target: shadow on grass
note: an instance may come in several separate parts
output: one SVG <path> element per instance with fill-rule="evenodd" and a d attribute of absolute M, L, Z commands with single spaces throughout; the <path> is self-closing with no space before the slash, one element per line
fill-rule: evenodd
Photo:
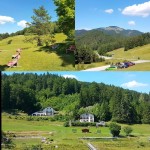
<path fill-rule="evenodd" d="M 120 135 L 117 137 L 122 138 L 126 138 L 128 136 Z"/>
<path fill-rule="evenodd" d="M 41 47 L 37 50 L 33 51 L 36 52 L 41 52 L 43 51 L 47 53 L 56 53 L 63 62 L 61 65 L 62 67 L 66 67 L 66 66 L 71 64 L 75 69 L 75 60 L 74 53 L 72 52 L 66 53 L 66 49 L 70 47 L 68 46 L 73 44 L 71 42 L 67 42 L 65 43 L 56 43 L 52 46 L 45 46 Z"/>
<path fill-rule="evenodd" d="M 0 65 L 0 71 L 4 71 L 9 67 L 7 65 Z"/>
<path fill-rule="evenodd" d="M 26 48 L 22 48 L 22 50 L 26 50 L 30 48 L 31 47 L 24 47 Z"/>
<path fill-rule="evenodd" d="M 129 137 L 137 137 L 139 136 L 133 135 L 129 135 Z"/>

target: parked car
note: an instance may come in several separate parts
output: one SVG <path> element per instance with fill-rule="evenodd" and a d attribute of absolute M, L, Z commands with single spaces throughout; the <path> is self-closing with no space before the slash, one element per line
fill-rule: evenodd
<path fill-rule="evenodd" d="M 106 71 L 117 70 L 118 67 L 114 65 L 112 66 L 111 66 L 105 69 Z"/>
<path fill-rule="evenodd" d="M 120 69 L 125 68 L 127 67 L 122 63 L 121 63 L 116 66 Z"/>
<path fill-rule="evenodd" d="M 135 63 L 128 61 L 123 63 L 129 66 L 127 67 L 135 65 Z"/>
<path fill-rule="evenodd" d="M 128 66 L 131 66 L 135 65 L 135 63 L 128 61 L 130 62 L 126 62 L 130 65 Z"/>
<path fill-rule="evenodd" d="M 127 68 L 129 67 L 129 64 L 126 62 L 123 63 L 126 69 Z"/>

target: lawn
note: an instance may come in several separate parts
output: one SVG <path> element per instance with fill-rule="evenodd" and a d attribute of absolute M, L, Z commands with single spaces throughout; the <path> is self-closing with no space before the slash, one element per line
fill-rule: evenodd
<path fill-rule="evenodd" d="M 68 54 L 67 55 L 65 51 L 66 49 L 66 43 L 65 41 L 66 37 L 64 34 L 60 33 L 61 34 L 56 34 L 55 37 L 56 43 L 60 43 L 58 48 L 54 50 L 53 50 L 49 48 L 36 46 L 36 43 L 34 43 L 24 42 L 25 38 L 25 36 L 21 35 L 13 37 L 10 37 L 1 41 L 0 42 L 0 59 L 1 57 L 0 64 L 0 71 L 5 71 L 3 70 L 10 71 L 37 71 L 35 70 L 43 71 L 41 70 L 48 71 L 55 71 L 59 70 L 63 71 L 71 70 L 75 70 L 74 63 L 74 57 L 73 53 Z M 16 67 L 11 68 L 7 67 L 7 63 L 12 60 L 11 59 L 12 55 L 16 54 L 16 50 L 19 48 L 22 48 L 21 57 L 18 61 L 18 66 Z M 8 44 L 9 39 L 10 40 L 12 40 L 12 44 Z"/>
<path fill-rule="evenodd" d="M 75 65 L 75 69 L 78 71 L 79 70 L 84 70 L 92 68 L 99 67 L 106 65 L 106 63 L 104 62 L 95 62 L 97 63 L 85 64 L 79 64 Z"/>
<path fill-rule="evenodd" d="M 150 60 L 150 44 L 143 46 L 134 48 L 127 51 L 124 51 L 124 48 L 121 48 L 107 53 L 110 54 L 112 55 L 113 53 L 113 57 L 114 59 L 118 58 L 136 60 L 139 58 L 142 60 Z"/>
<path fill-rule="evenodd" d="M 71 150 L 75 150 L 79 148 L 80 146 L 80 150 L 88 150 L 87 145 L 88 142 L 92 143 L 97 149 L 107 150 L 120 150 L 120 148 L 123 150 L 131 149 L 135 149 L 137 148 L 140 150 L 142 149 L 147 150 L 150 145 L 150 141 L 149 143 L 148 139 L 150 136 L 150 125 L 141 125 L 137 124 L 135 125 L 131 125 L 133 129 L 132 137 L 126 138 L 127 137 L 120 138 L 116 140 L 82 140 L 78 138 L 85 137 L 110 137 L 111 135 L 108 127 L 98 127 L 100 128 L 92 127 L 88 127 L 90 131 L 90 133 L 82 133 L 82 129 L 87 127 L 63 127 L 63 122 L 37 121 L 31 121 L 21 120 L 11 119 L 6 115 L 2 115 L 2 130 L 6 132 L 10 132 L 15 134 L 16 136 L 17 137 L 27 136 L 28 138 L 14 138 L 13 140 L 16 145 L 16 149 L 20 149 L 24 146 L 26 145 L 30 145 L 41 144 L 41 138 L 33 139 L 35 138 L 29 138 L 30 135 L 31 136 L 40 136 L 48 138 L 52 140 L 49 146 L 49 147 L 58 146 L 58 149 Z M 121 131 L 121 135 L 123 136 L 125 135 L 123 131 Z M 45 150 L 48 145 L 46 145 L 42 144 L 45 148 Z M 74 134 L 73 129 L 77 130 Z M 121 124 L 121 126 L 126 126 L 123 124 Z M 101 133 L 97 132 L 99 129 Z"/>

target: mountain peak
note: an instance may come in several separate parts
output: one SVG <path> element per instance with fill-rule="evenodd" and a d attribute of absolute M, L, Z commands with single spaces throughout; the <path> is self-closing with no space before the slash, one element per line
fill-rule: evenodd
<path fill-rule="evenodd" d="M 118 35 L 121 36 L 129 37 L 130 36 L 136 36 L 141 34 L 143 33 L 137 30 L 126 29 L 116 26 L 109 26 L 107 27 L 102 27 L 94 29 L 93 29 L 90 31 L 94 30 L 101 31 L 107 34 L 114 36 Z M 76 35 L 83 35 L 85 33 L 90 32 L 87 30 L 77 30 L 76 33 Z"/>
<path fill-rule="evenodd" d="M 117 32 L 117 31 L 121 31 L 125 30 L 125 29 L 115 26 L 110 26 L 103 29 L 108 30 L 113 30 Z"/>

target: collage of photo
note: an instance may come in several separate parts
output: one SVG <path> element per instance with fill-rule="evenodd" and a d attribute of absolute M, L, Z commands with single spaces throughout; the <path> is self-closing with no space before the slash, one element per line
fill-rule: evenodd
<path fill-rule="evenodd" d="M 1 149 L 4 150 L 93 150 L 150 150 L 150 0 L 144 0 L 87 0 L 0 0 L 0 57 L 1 91 Z"/>

